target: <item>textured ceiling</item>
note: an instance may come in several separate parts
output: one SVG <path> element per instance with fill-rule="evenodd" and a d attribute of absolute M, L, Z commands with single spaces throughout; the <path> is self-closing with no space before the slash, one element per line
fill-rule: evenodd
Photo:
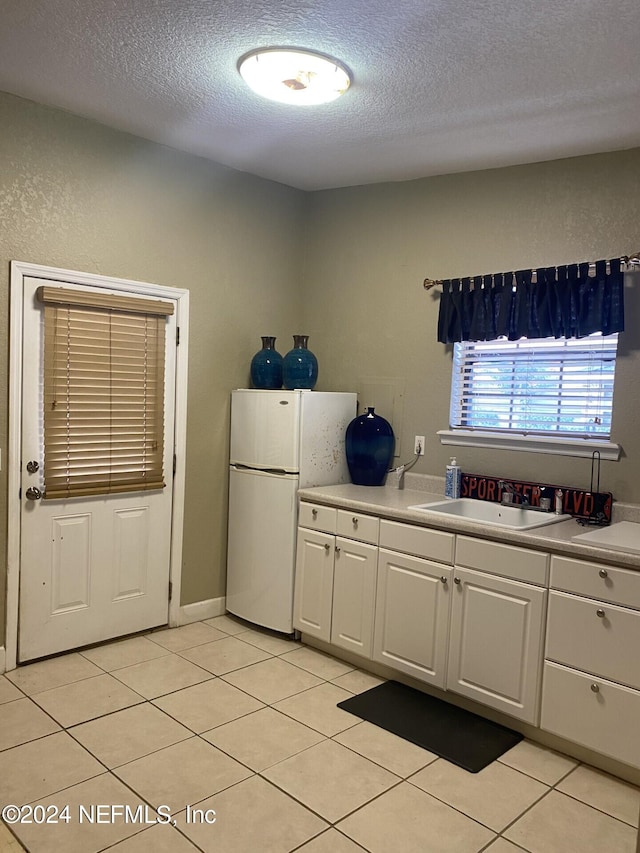
<path fill-rule="evenodd" d="M 400 180 L 640 146 L 640 2 L 633 0 L 296 0 L 0 0 L 0 90 L 63 109 L 233 167 L 304 189 L 312 189 Z M 343 98 L 321 107 L 293 107 L 262 100 L 247 89 L 236 69 L 237 58 L 252 48 L 270 45 L 304 46 L 337 56 L 352 69 L 355 83 Z"/>

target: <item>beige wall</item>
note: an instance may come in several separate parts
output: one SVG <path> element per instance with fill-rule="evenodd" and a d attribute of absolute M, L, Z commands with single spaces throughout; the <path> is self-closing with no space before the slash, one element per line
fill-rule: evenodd
<path fill-rule="evenodd" d="M 0 343 L 0 446 L 2 450 L 0 548 L 6 552 L 7 345 L 9 261 L 13 259 L 190 289 L 191 297 L 187 462 L 182 599 L 185 603 L 224 595 L 229 390 L 248 385 L 250 360 L 264 334 L 278 335 L 278 345 L 288 349 L 300 314 L 300 282 L 303 193 L 158 146 L 69 115 L 0 94 L 0 327 L 5 330 Z M 4 595 L 4 567 L 0 573 L 0 589 Z M 0 608 L 0 625 L 4 618 L 4 604 Z"/>
<path fill-rule="evenodd" d="M 435 431 L 447 428 L 451 369 L 451 350 L 436 342 L 439 289 L 427 293 L 422 286 L 423 278 L 446 278 L 620 256 L 640 249 L 640 149 L 519 167 L 312 193 L 307 206 L 307 242 L 303 325 L 313 336 L 325 383 L 360 391 L 371 377 L 396 379 L 400 393 L 404 384 L 404 416 L 399 430 L 403 460 L 412 457 L 414 435 L 426 435 L 426 454 L 413 471 L 441 475 L 454 448 L 440 446 Z M 621 461 L 602 464 L 601 488 L 611 490 L 617 499 L 640 502 L 640 327 L 640 274 L 635 274 L 626 291 L 627 330 L 620 338 L 614 406 L 613 438 L 625 449 Z M 464 471 L 530 479 L 583 487 L 590 483 L 590 460 L 514 452 L 455 448 Z M 368 395 L 361 394 L 361 405 L 377 402 Z"/>
<path fill-rule="evenodd" d="M 191 294 L 187 475 L 182 602 L 187 603 L 224 594 L 229 390 L 248 385 L 248 366 L 262 334 L 275 334 L 280 352 L 287 352 L 294 332 L 306 332 L 320 363 L 319 390 L 362 390 L 369 379 L 392 379 L 405 398 L 400 433 L 403 460 L 411 454 L 414 434 L 426 434 L 426 454 L 415 471 L 442 474 L 450 452 L 439 445 L 435 432 L 447 426 L 451 352 L 436 342 L 437 294 L 424 292 L 421 280 L 615 256 L 640 249 L 640 149 L 537 165 L 306 194 L 158 146 L 69 115 L 0 94 L 0 326 L 6 330 L 0 348 L 0 395 L 6 413 L 0 421 L 0 447 L 6 455 L 8 288 L 9 261 L 13 259 L 188 288 Z M 625 447 L 622 461 L 603 465 L 602 485 L 618 498 L 640 502 L 640 395 L 636 392 L 639 369 L 640 280 L 627 294 L 627 331 L 621 340 L 614 408 L 614 439 Z M 465 470 L 585 486 L 589 479 L 589 461 L 466 449 L 457 454 Z M 0 475 L 0 548 L 6 545 L 6 463 Z"/>

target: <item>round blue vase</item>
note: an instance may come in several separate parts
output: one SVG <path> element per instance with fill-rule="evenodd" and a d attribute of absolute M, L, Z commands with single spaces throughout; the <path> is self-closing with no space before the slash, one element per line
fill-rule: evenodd
<path fill-rule="evenodd" d="M 347 462 L 352 482 L 357 485 L 376 486 L 383 485 L 393 455 L 395 439 L 392 427 L 386 419 L 375 414 L 373 407 L 369 407 L 365 413 L 352 420 L 346 429 L 346 452 Z"/>
<path fill-rule="evenodd" d="M 275 349 L 275 337 L 267 336 L 262 336 L 262 349 L 253 356 L 250 369 L 251 381 L 254 388 L 259 389 L 281 389 L 283 381 L 283 357 Z"/>
<path fill-rule="evenodd" d="M 318 366 L 317 357 L 307 348 L 308 336 L 304 335 L 293 335 L 294 347 L 283 358 L 283 381 L 285 389 L 314 389 L 318 376 Z"/>

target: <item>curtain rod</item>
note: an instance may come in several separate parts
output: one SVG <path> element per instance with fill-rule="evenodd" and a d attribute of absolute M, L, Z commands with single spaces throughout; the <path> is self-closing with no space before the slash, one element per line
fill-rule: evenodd
<path fill-rule="evenodd" d="M 632 270 L 636 268 L 640 269 L 640 250 L 628 256 L 621 256 L 620 261 Z M 424 287 L 427 291 L 436 286 L 442 285 L 444 280 L 436 280 L 425 278 L 423 284 Z M 589 262 L 589 268 L 595 268 L 595 262 Z M 473 278 L 478 276 L 464 276 L 459 278 Z M 537 270 L 532 268 L 532 274 L 536 274 Z"/>

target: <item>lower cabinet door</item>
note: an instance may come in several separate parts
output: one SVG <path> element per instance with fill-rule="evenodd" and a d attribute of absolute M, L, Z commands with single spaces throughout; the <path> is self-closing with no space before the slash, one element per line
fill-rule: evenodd
<path fill-rule="evenodd" d="M 294 609 L 293 626 L 300 631 L 328 642 L 331 635 L 331 617 L 335 536 L 303 528 L 298 528 L 296 552 L 296 566 L 294 592 Z"/>
<path fill-rule="evenodd" d="M 337 536 L 335 544 L 335 553 L 333 579 L 333 599 L 331 629 L 331 643 L 371 659 L 376 585 L 376 565 L 377 547 Z"/>
<path fill-rule="evenodd" d="M 455 567 L 452 597 L 450 645 L 447 675 L 447 688 L 537 726 L 539 715 L 540 672 L 542 664 L 543 630 L 547 591 L 535 586 L 471 570 Z"/>
<path fill-rule="evenodd" d="M 451 567 L 381 548 L 379 552 L 373 659 L 435 686 L 444 687 L 449 619 Z"/>
<path fill-rule="evenodd" d="M 541 728 L 615 759 L 635 767 L 640 767 L 640 739 L 637 735 L 638 722 L 640 718 L 640 692 L 612 682 L 550 662 L 545 661 L 542 698 Z"/>

